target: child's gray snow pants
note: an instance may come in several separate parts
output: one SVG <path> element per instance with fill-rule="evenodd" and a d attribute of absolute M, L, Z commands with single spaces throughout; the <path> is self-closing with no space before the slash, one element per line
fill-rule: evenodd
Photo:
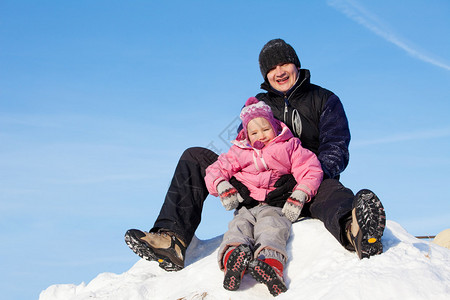
<path fill-rule="evenodd" d="M 254 252 L 254 257 L 269 258 L 273 258 L 278 260 L 284 265 L 287 260 L 286 246 L 289 237 L 292 224 L 282 213 L 280 208 L 267 205 L 261 205 L 248 209 L 244 207 L 235 211 L 233 220 L 229 224 L 229 229 L 224 235 L 223 240 L 219 248 L 218 255 L 219 268 L 223 269 L 223 257 L 229 247 L 237 246 L 241 244 L 248 244 Z"/>

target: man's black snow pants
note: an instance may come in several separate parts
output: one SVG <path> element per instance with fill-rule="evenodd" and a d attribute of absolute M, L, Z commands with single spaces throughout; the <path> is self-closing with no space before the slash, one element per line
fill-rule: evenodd
<path fill-rule="evenodd" d="M 204 181 L 205 171 L 208 166 L 217 160 L 218 155 L 209 149 L 198 147 L 194 147 L 186 149 L 180 158 L 159 215 L 151 231 L 155 231 L 160 228 L 168 229 L 183 237 L 186 243 L 190 243 L 201 220 L 201 215 L 204 201 L 209 194 Z M 302 216 L 314 218 L 321 220 L 327 229 L 343 246 L 348 248 L 348 242 L 345 236 L 345 224 L 351 217 L 351 212 L 354 195 L 350 189 L 346 188 L 336 179 L 325 179 L 320 186 L 316 196 L 308 203 L 304 207 L 302 211 Z"/>

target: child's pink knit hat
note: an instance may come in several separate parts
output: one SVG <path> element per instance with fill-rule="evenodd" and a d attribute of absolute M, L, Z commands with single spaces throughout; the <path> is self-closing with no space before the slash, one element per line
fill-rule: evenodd
<path fill-rule="evenodd" d="M 264 102 L 260 101 L 255 97 L 251 97 L 246 101 L 245 105 L 240 114 L 240 120 L 241 118 L 245 136 L 245 138 L 248 138 L 247 133 L 247 126 L 250 121 L 255 118 L 261 117 L 267 120 L 271 125 L 276 135 L 278 135 L 281 129 L 280 121 L 274 118 L 271 108 Z"/>

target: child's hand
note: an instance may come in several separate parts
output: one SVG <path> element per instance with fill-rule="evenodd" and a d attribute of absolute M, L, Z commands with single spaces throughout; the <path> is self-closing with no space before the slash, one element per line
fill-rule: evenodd
<path fill-rule="evenodd" d="M 293 222 L 297 221 L 299 217 L 304 204 L 307 200 L 308 199 L 308 195 L 304 192 L 300 190 L 295 190 L 288 199 L 284 205 L 282 209 L 282 213 L 292 222 Z"/>
<path fill-rule="evenodd" d="M 231 210 L 236 209 L 239 205 L 244 200 L 235 188 L 227 181 L 221 181 L 217 186 L 217 190 L 223 206 L 224 206 L 226 210 Z"/>

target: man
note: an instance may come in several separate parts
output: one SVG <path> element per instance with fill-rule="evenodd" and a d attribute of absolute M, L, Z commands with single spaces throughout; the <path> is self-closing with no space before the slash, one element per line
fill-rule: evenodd
<path fill-rule="evenodd" d="M 295 50 L 282 39 L 275 39 L 268 42 L 261 51 L 259 57 L 259 64 L 264 81 L 260 87 L 266 91 L 255 96 L 268 104 L 271 108 L 275 117 L 286 124 L 296 136 L 300 138 L 303 147 L 309 149 L 317 155 L 324 173 L 324 178 L 315 197 L 301 209 L 301 216 L 316 218 L 322 221 L 329 232 L 348 250 L 355 251 L 360 259 L 383 253 L 381 239 L 385 226 L 385 212 L 380 200 L 372 191 L 364 189 L 355 194 L 349 189 L 344 187 L 339 181 L 340 174 L 346 168 L 349 158 L 348 148 L 350 140 L 348 122 L 340 99 L 332 92 L 321 87 L 310 83 L 310 71 L 302 68 Z M 185 252 L 200 222 L 203 203 L 208 195 L 204 180 L 205 169 L 217 159 L 217 154 L 205 148 L 189 148 L 182 154 L 159 215 L 152 229 L 148 232 L 130 228 L 125 235 L 125 241 L 136 254 L 150 261 L 158 261 L 161 267 L 169 272 L 183 269 Z M 296 184 L 292 175 L 285 175 L 276 183 L 277 189 L 268 194 L 265 201 L 280 207 L 297 204 L 286 201 Z M 238 192 L 241 205 L 248 207 L 254 206 L 254 201 L 250 196 L 247 188 L 233 177 L 230 182 Z"/>

